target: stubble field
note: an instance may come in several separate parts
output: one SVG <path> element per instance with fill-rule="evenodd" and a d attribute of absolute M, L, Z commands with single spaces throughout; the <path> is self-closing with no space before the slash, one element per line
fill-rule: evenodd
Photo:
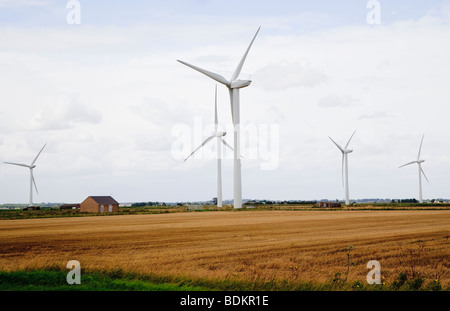
<path fill-rule="evenodd" d="M 10 271 L 56 267 L 64 269 L 68 260 L 78 260 L 83 270 L 109 270 L 120 269 L 126 272 L 148 273 L 156 275 L 221 280 L 264 281 L 312 282 L 321 283 L 343 280 L 366 282 L 366 276 L 369 270 L 366 266 L 369 260 L 377 260 L 381 263 L 382 283 L 390 284 L 403 272 L 430 280 L 439 280 L 445 289 L 450 285 L 450 210 L 417 210 L 413 211 L 232 211 L 176 213 L 168 214 L 9 220 L 0 220 L 0 271 Z"/>

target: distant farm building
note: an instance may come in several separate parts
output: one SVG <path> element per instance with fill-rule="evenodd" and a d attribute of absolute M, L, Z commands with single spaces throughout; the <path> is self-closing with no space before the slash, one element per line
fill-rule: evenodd
<path fill-rule="evenodd" d="M 79 210 L 80 208 L 80 204 L 78 203 L 74 203 L 76 204 L 64 204 L 60 205 L 60 210 Z"/>
<path fill-rule="evenodd" d="M 101 213 L 106 212 L 118 212 L 119 210 L 119 203 L 114 199 L 110 196 L 90 196 L 84 200 L 80 205 L 80 211 L 83 212 Z"/>
<path fill-rule="evenodd" d="M 334 208 L 341 207 L 341 203 L 331 202 L 319 202 L 319 207 L 322 208 Z"/>
<path fill-rule="evenodd" d="M 29 211 L 40 210 L 40 206 L 29 206 L 22 209 L 25 211 Z"/>

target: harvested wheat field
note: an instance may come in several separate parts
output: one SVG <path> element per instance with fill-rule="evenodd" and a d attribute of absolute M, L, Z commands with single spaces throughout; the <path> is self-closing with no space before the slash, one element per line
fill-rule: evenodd
<path fill-rule="evenodd" d="M 368 260 L 379 260 L 384 283 L 390 283 L 402 272 L 419 275 L 427 279 L 438 279 L 447 287 L 450 280 L 450 210 L 429 211 L 249 211 L 176 213 L 172 214 L 10 220 L 0 221 L 0 270 L 15 270 L 53 266 L 60 266 L 63 270 L 68 260 L 79 260 L 83 269 L 120 269 L 131 272 L 150 273 L 163 276 L 183 276 L 195 278 L 250 280 L 280 280 L 326 282 L 334 279 L 339 272 L 343 278 L 348 268 L 348 279 L 365 282 L 368 271 L 366 267 Z"/>

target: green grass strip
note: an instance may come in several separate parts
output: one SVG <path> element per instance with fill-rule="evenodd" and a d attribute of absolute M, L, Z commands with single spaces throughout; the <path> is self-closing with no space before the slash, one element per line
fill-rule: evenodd
<path fill-rule="evenodd" d="M 323 283 L 295 282 L 283 280 L 262 281 L 264 280 L 244 281 L 233 279 L 194 279 L 182 276 L 160 276 L 152 274 L 141 274 L 124 272 L 120 269 L 108 271 L 81 271 L 81 284 L 69 285 L 66 280 L 67 271 L 49 268 L 50 269 L 38 270 L 0 271 L 0 291 L 449 291 L 450 287 L 443 288 L 438 280 L 433 280 L 425 285 L 425 280 L 404 280 L 398 279 L 393 284 L 379 285 L 369 285 L 364 282 L 356 281 L 352 282 L 332 281 Z"/>
<path fill-rule="evenodd" d="M 55 271 L 36 270 L 32 271 L 14 271 L 10 272 L 0 271 L 0 290 L 3 291 L 92 291 L 196 291 L 207 290 L 200 287 L 166 283 L 157 284 L 149 281 L 132 278 L 128 276 L 120 277 L 114 277 L 107 273 L 82 273 L 81 278 L 81 284 L 77 284 L 69 285 L 66 280 L 67 271 Z"/>

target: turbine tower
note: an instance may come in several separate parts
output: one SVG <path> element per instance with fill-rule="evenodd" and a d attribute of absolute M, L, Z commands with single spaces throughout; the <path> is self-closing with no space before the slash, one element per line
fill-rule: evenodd
<path fill-rule="evenodd" d="M 416 161 L 413 161 L 403 165 L 399 167 L 399 168 L 410 165 L 416 163 L 418 164 L 419 184 L 419 203 L 423 203 L 422 194 L 422 178 L 421 180 L 422 174 L 423 174 L 428 183 L 429 181 L 424 172 L 421 165 L 426 160 L 420 159 L 420 158 L 424 135 L 423 136 L 420 145 L 418 154 L 417 159 Z"/>
<path fill-rule="evenodd" d="M 190 158 L 193 154 L 205 145 L 210 141 L 216 138 L 217 146 L 217 200 L 217 207 L 222 207 L 222 184 L 221 163 L 222 151 L 221 147 L 221 143 L 222 143 L 232 150 L 234 149 L 222 138 L 226 135 L 226 132 L 218 132 L 218 124 L 217 101 L 217 85 L 215 91 L 215 130 L 213 134 L 209 137 L 197 148 L 183 161 L 185 161 Z"/>
<path fill-rule="evenodd" d="M 350 204 L 349 199 L 349 193 L 348 172 L 348 154 L 354 151 L 348 148 L 349 145 L 351 140 L 356 132 L 356 129 L 348 141 L 345 147 L 346 148 L 343 148 L 338 144 L 330 137 L 331 141 L 336 145 L 341 152 L 342 154 L 342 182 L 345 189 L 345 204 L 348 205 Z"/>
<path fill-rule="evenodd" d="M 45 148 L 46 144 L 44 144 L 44 145 L 32 162 L 30 165 L 17 163 L 8 162 L 4 162 L 4 163 L 14 165 L 26 167 L 30 169 L 30 191 L 29 202 L 29 206 L 33 206 L 33 184 L 38 194 L 38 190 L 35 181 L 33 173 L 33 169 L 36 167 L 35 163 L 37 159 L 41 153 L 44 148 Z"/>
<path fill-rule="evenodd" d="M 240 144 L 240 113 L 239 90 L 250 85 L 252 81 L 250 80 L 242 80 L 238 79 L 247 56 L 250 49 L 259 32 L 260 28 L 259 27 L 244 55 L 229 81 L 222 76 L 179 60 L 177 61 L 197 71 L 226 86 L 229 90 L 232 116 L 234 127 L 234 209 L 242 208 L 242 184 L 241 177 Z"/>

